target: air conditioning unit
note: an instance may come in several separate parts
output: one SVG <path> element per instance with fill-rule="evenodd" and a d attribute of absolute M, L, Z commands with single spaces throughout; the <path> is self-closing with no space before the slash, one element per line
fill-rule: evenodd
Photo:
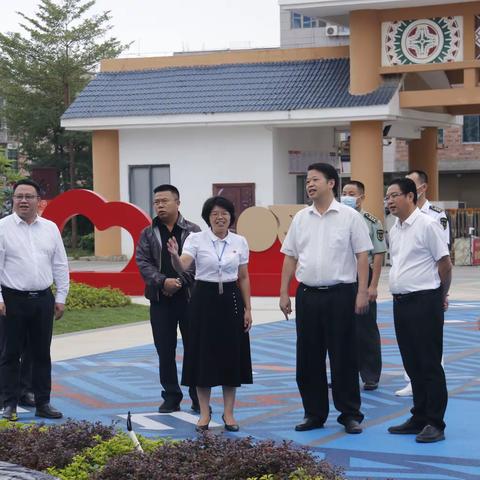
<path fill-rule="evenodd" d="M 331 37 L 338 36 L 339 34 L 339 26 L 337 25 L 331 24 L 327 24 L 325 28 L 325 34 L 327 37 Z"/>

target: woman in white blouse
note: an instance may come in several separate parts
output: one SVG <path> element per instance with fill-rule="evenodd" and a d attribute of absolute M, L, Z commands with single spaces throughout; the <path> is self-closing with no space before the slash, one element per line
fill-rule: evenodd
<path fill-rule="evenodd" d="M 194 260 L 196 267 L 196 281 L 189 307 L 189 319 L 190 339 L 185 351 L 182 375 L 182 385 L 196 386 L 200 405 L 200 418 L 196 428 L 198 432 L 207 430 L 211 415 L 209 406 L 211 391 L 211 387 L 221 385 L 223 389 L 224 407 L 223 420 L 227 431 L 238 431 L 239 427 L 234 417 L 234 408 L 236 388 L 242 384 L 252 383 L 249 331 L 252 323 L 248 267 L 249 249 L 245 238 L 229 231 L 229 227 L 235 222 L 234 206 L 231 201 L 223 197 L 218 196 L 207 199 L 202 210 L 202 217 L 210 228 L 205 231 L 190 234 L 185 242 L 180 256 L 174 236 L 170 239 L 167 246 L 172 258 L 173 266 L 180 272 L 188 268 Z"/>

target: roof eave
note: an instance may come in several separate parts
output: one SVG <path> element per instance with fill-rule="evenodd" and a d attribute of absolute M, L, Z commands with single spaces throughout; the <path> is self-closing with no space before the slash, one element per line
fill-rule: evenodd
<path fill-rule="evenodd" d="M 390 106 L 382 105 L 362 107 L 350 107 L 319 109 L 310 109 L 286 111 L 259 112 L 219 113 L 191 114 L 179 115 L 137 116 L 107 117 L 89 118 L 62 119 L 61 126 L 69 130 L 95 131 L 93 130 L 142 128 L 212 126 L 255 125 L 289 126 L 302 125 L 326 125 L 347 123 L 351 121 L 388 120 L 391 115 Z"/>

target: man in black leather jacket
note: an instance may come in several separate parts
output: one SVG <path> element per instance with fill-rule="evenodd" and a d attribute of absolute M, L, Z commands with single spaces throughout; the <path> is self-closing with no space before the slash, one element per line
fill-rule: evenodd
<path fill-rule="evenodd" d="M 145 283 L 145 297 L 150 300 L 150 318 L 155 346 L 159 357 L 159 368 L 160 380 L 163 390 L 161 394 L 164 400 L 159 409 L 159 413 L 170 413 L 180 410 L 180 403 L 183 397 L 178 381 L 176 363 L 177 327 L 180 327 L 184 348 L 188 348 L 188 329 L 187 306 L 190 296 L 190 288 L 194 281 L 194 267 L 179 275 L 173 267 L 166 246 L 168 239 L 174 235 L 181 250 L 187 236 L 192 232 L 200 231 L 199 226 L 184 219 L 179 211 L 180 199 L 178 189 L 172 185 L 164 184 L 155 188 L 153 201 L 156 215 L 151 225 L 142 231 L 136 250 L 136 262 Z M 192 402 L 192 410 L 196 412 L 200 411 L 195 387 L 190 387 L 189 392 Z"/>

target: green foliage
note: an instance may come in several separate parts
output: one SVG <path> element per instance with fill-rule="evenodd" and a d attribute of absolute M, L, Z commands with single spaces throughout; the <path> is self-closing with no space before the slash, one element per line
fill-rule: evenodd
<path fill-rule="evenodd" d="M 88 14 L 96 0 L 38 0 L 38 10 L 32 18 L 20 13 L 22 33 L 0 33 L 0 93 L 7 103 L 3 111 L 11 132 L 20 142 L 22 151 L 35 165 L 54 166 L 62 172 L 61 179 L 68 179 L 70 188 L 82 186 L 87 188 L 91 186 L 91 156 L 90 135 L 82 132 L 68 132 L 60 126 L 60 117 L 91 78 L 99 61 L 103 58 L 116 57 L 127 47 L 114 38 L 104 38 L 111 28 L 109 11 L 96 15 Z"/>
<path fill-rule="evenodd" d="M 121 432 L 112 438 L 106 441 L 99 443 L 93 447 L 87 449 L 74 457 L 71 463 L 62 469 L 51 468 L 47 469 L 48 473 L 63 480 L 88 480 L 96 472 L 100 471 L 109 460 L 114 457 L 130 453 L 134 451 L 134 447 L 129 437 L 125 433 Z M 138 435 L 137 437 L 144 451 L 148 453 L 166 442 L 166 440 L 151 440 Z"/>
<path fill-rule="evenodd" d="M 118 289 L 114 289 L 109 287 L 105 288 L 96 288 L 85 284 L 74 282 L 70 282 L 70 288 L 66 304 L 66 310 L 79 310 L 102 307 L 119 307 L 128 305 L 131 303 L 131 299 Z"/>
<path fill-rule="evenodd" d="M 82 250 L 90 252 L 94 252 L 94 232 L 80 236 L 79 243 L 78 247 Z"/>
<path fill-rule="evenodd" d="M 6 158 L 4 150 L 0 148 L 0 218 L 2 215 L 2 213 L 7 213 L 6 201 L 11 194 L 12 186 L 15 182 L 21 179 L 22 177 L 12 166 L 12 162 Z"/>

